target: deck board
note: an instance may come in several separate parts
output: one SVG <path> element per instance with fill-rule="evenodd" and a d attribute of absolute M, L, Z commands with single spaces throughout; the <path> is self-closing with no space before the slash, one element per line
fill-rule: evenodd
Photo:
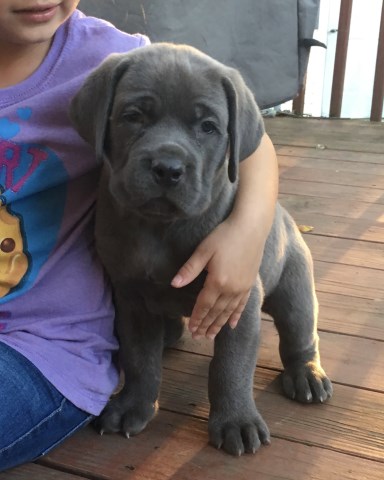
<path fill-rule="evenodd" d="M 379 188 L 361 187 L 321 182 L 314 182 L 291 179 L 285 179 L 284 177 L 280 179 L 280 189 L 282 193 L 289 194 L 296 194 L 299 190 L 301 195 L 319 198 L 338 200 L 339 199 L 352 199 L 357 202 L 366 204 L 367 208 L 372 203 L 380 205 L 384 205 L 384 190 Z M 314 176 L 317 174 L 314 171 Z"/>
<path fill-rule="evenodd" d="M 365 186 L 370 185 L 371 179 L 367 175 L 374 176 L 373 187 L 382 188 L 383 171 L 382 166 L 378 161 L 377 156 L 371 158 L 372 162 L 368 162 L 365 154 L 360 153 L 358 158 L 355 156 L 353 161 L 349 158 L 331 158 L 314 156 L 310 156 L 309 151 L 306 156 L 300 149 L 295 149 L 296 155 L 279 153 L 279 164 L 280 176 L 291 178 L 301 179 L 307 181 L 319 181 L 318 174 L 321 172 L 327 172 L 334 175 L 325 179 L 325 183 L 332 183 L 341 182 L 339 184 L 350 185 L 350 180 L 354 177 L 350 174 L 357 174 L 362 175 L 361 180 L 361 186 Z M 308 177 L 305 174 L 309 172 L 316 173 Z"/>
<path fill-rule="evenodd" d="M 278 379 L 278 372 L 258 367 L 255 378 L 255 397 L 259 408 L 269 426 L 272 436 L 272 443 L 275 437 L 346 453 L 380 461 L 384 447 L 384 441 L 380 425 L 384 418 L 384 411 L 380 411 L 382 394 L 361 389 L 356 389 L 335 383 L 335 397 L 325 405 L 303 405 L 285 398 L 281 393 L 280 383 Z M 206 389 L 207 375 L 201 375 L 208 371 L 209 358 L 205 358 L 198 362 L 191 355 L 181 354 L 172 359 L 172 371 L 165 370 L 162 395 L 163 408 L 207 419 L 209 408 L 207 397 L 203 398 L 200 394 L 196 394 L 197 390 Z M 356 415 L 364 419 L 364 425 L 356 425 Z"/>
<path fill-rule="evenodd" d="M 33 480 L 82 480 L 86 478 L 81 475 L 75 475 L 71 474 L 58 470 L 47 467 L 41 466 L 34 464 L 28 464 L 8 472 L 4 473 L 0 473 L 0 478 L 10 480 L 26 480 L 24 479 Z"/>
<path fill-rule="evenodd" d="M 383 320 L 384 300 L 378 301 L 328 293 L 318 292 L 318 296 L 320 307 L 319 329 L 326 331 L 337 332 L 341 334 L 361 337 L 384 341 Z"/>
<path fill-rule="evenodd" d="M 384 261 L 383 248 L 381 244 L 355 240 L 315 235 L 309 233 L 304 235 L 304 238 L 311 251 L 314 260 L 326 262 L 374 269 L 375 270 L 384 270 Z"/>
<path fill-rule="evenodd" d="M 320 348 L 323 365 L 334 382 L 334 397 L 324 405 L 300 405 L 282 396 L 279 375 L 282 368 L 277 349 L 278 339 L 272 320 L 263 316 L 261 344 L 255 378 L 255 399 L 271 430 L 272 443 L 255 454 L 235 459 L 207 445 L 207 422 L 209 407 L 207 396 L 207 375 L 212 346 L 209 341 L 192 341 L 187 333 L 175 348 L 165 353 L 160 413 L 142 434 L 128 440 L 119 435 L 105 435 L 101 437 L 89 426 L 34 464 L 30 464 L 0 475 L 0 480 L 28 479 L 59 480 L 89 479 L 94 480 L 255 480 L 378 480 L 384 478 L 384 182 L 384 124 L 363 121 L 327 120 L 278 117 L 266 120 L 266 128 L 275 144 L 278 155 L 280 172 L 280 201 L 291 212 L 297 223 L 314 227 L 304 238 L 313 253 L 316 284 L 320 306 L 319 323 Z"/>
<path fill-rule="evenodd" d="M 128 441 L 117 435 L 106 435 L 101 438 L 88 428 L 81 432 L 69 442 L 66 449 L 59 449 L 46 460 L 46 464 L 56 469 L 71 464 L 86 475 L 97 475 L 97 479 L 126 480 L 130 479 L 151 480 L 252 480 L 256 479 L 271 480 L 281 479 L 288 480 L 307 479 L 326 480 L 381 480 L 383 465 L 379 462 L 274 437 L 271 446 L 262 448 L 256 455 L 233 458 L 208 446 L 206 442 L 206 422 L 190 416 L 164 411 L 154 419 L 149 428 L 139 436 Z M 84 444 L 90 447 L 86 457 L 83 452 Z"/>
<path fill-rule="evenodd" d="M 295 145 L 296 141 L 295 136 L 297 132 L 293 121 L 285 120 L 290 123 L 291 131 L 290 139 L 286 139 L 285 145 L 276 132 L 274 125 L 274 120 L 271 121 L 266 118 L 267 130 L 270 136 L 274 138 L 274 143 L 276 151 L 279 157 L 284 156 L 291 156 L 297 159 L 306 158 L 315 158 L 324 161 L 331 160 L 347 162 L 362 162 L 368 165 L 375 164 L 382 167 L 382 157 L 384 149 L 380 141 L 376 143 L 381 146 L 376 154 L 360 148 L 356 151 L 346 150 L 338 150 L 330 148 L 319 148 L 315 145 L 308 146 L 299 146 Z M 332 132 L 328 131 L 328 138 L 332 139 Z M 331 123 L 327 126 L 331 131 Z M 306 129 L 303 130 L 305 136 Z"/>
<path fill-rule="evenodd" d="M 352 152 L 383 153 L 383 125 L 363 120 L 339 120 L 307 119 L 285 118 L 280 117 L 272 119 L 266 118 L 266 131 L 270 134 L 272 141 L 278 145 L 285 145 L 315 148 L 318 150 L 325 149 L 340 150 L 348 152 Z"/>
<path fill-rule="evenodd" d="M 372 242 L 381 244 L 384 237 L 384 210 L 383 205 L 372 203 L 365 203 L 356 201 L 353 197 L 349 199 L 343 198 L 336 199 L 311 196 L 294 193 L 291 194 L 281 191 L 280 196 L 281 203 L 292 213 L 294 218 L 298 224 L 309 225 L 314 227 L 314 234 L 333 237 Z"/>
<path fill-rule="evenodd" d="M 348 336 L 335 333 L 319 331 L 321 356 L 323 365 L 333 381 L 361 388 L 384 392 L 384 365 L 383 342 L 358 336 Z M 259 349 L 259 356 L 258 365 L 278 370 L 283 369 L 278 353 L 278 335 L 271 321 L 263 320 L 261 331 L 261 341 Z M 187 333 L 180 342 L 180 350 L 208 356 L 212 354 L 212 345 L 210 341 L 204 339 L 200 340 L 192 340 Z"/>

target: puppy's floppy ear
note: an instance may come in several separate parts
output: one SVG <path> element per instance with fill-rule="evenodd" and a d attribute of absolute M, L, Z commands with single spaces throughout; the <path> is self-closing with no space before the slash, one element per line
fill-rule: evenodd
<path fill-rule="evenodd" d="M 129 61 L 126 54 L 112 54 L 97 67 L 86 79 L 81 88 L 72 100 L 70 107 L 69 114 L 71 120 L 75 128 L 83 139 L 87 141 L 94 148 L 97 160 L 101 162 L 103 158 L 106 137 L 109 119 L 111 112 L 115 89 L 120 79 L 128 67 Z"/>
<path fill-rule="evenodd" d="M 264 131 L 264 124 L 258 107 L 252 93 L 246 85 L 240 74 L 235 69 L 228 69 L 228 75 L 224 76 L 222 82 L 227 99 L 229 116 L 228 131 L 230 143 L 230 154 L 228 166 L 228 174 L 229 178 L 232 183 L 236 181 L 238 173 L 238 166 L 240 161 L 246 158 L 255 151 L 259 144 Z"/>

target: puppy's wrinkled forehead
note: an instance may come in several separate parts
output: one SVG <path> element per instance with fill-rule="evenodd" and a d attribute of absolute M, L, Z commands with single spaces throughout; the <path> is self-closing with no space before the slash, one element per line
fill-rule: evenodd
<path fill-rule="evenodd" d="M 183 46 L 170 48 L 159 45 L 152 45 L 150 49 L 143 48 L 137 50 L 126 70 L 122 76 L 116 90 L 116 97 L 119 102 L 128 102 L 146 98 L 154 98 L 160 104 L 162 109 L 175 110 L 179 113 L 190 109 L 199 104 L 224 115 L 227 109 L 224 90 L 222 84 L 225 67 L 219 63 L 192 48 Z"/>

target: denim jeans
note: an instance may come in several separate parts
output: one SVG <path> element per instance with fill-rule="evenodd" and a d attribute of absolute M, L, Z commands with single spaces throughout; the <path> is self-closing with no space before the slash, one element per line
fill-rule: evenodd
<path fill-rule="evenodd" d="M 0 341 L 0 472 L 36 459 L 56 446 L 92 419 L 92 415 L 79 409 L 59 393 L 53 385 L 47 381 L 37 368 L 22 355 Z"/>

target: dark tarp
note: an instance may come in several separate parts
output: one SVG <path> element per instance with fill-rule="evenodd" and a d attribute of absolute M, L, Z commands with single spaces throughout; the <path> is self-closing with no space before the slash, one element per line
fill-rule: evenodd
<path fill-rule="evenodd" d="M 165 41 L 190 44 L 207 53 L 221 62 L 239 69 L 252 89 L 261 108 L 277 105 L 296 96 L 302 84 L 308 61 L 310 40 L 316 27 L 320 0 L 81 0 L 79 7 L 84 13 L 108 20 L 121 30 L 132 33 L 140 32 L 149 36 L 152 42 Z"/>

